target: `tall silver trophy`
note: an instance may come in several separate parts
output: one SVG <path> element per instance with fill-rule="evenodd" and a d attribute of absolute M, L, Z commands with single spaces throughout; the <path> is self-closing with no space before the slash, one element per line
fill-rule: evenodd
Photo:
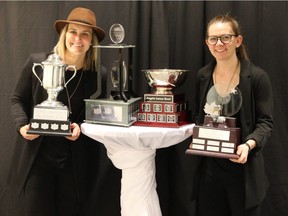
<path fill-rule="evenodd" d="M 30 122 L 30 130 L 27 132 L 30 134 L 51 135 L 60 136 L 71 136 L 70 121 L 68 120 L 69 114 L 69 110 L 61 101 L 57 101 L 57 97 L 60 91 L 62 91 L 67 85 L 75 76 L 77 71 L 75 66 L 69 66 L 64 62 L 63 62 L 58 54 L 55 53 L 48 56 L 46 60 L 40 63 L 34 63 L 32 69 L 33 73 L 40 82 L 43 87 L 47 92 L 48 98 L 40 104 L 36 105 L 34 108 L 33 117 Z M 71 78 L 67 81 L 65 81 L 65 73 L 70 67 L 74 72 Z M 37 71 L 36 67 L 41 67 L 43 74 L 42 81 L 36 72 Z"/>
<path fill-rule="evenodd" d="M 131 48 L 131 46 L 127 46 L 123 44 L 121 44 L 124 39 L 125 35 L 125 30 L 121 24 L 117 23 L 111 26 L 109 32 L 110 39 L 113 43 L 114 44 L 109 46 L 118 49 L 118 59 L 114 60 L 111 70 L 111 79 L 113 87 L 113 88 L 110 93 L 111 97 L 115 100 L 122 100 L 126 102 L 130 99 L 130 94 L 132 93 L 128 88 L 129 77 L 128 72 L 125 61 L 124 61 L 122 52 L 123 48 Z"/>
<path fill-rule="evenodd" d="M 110 92 L 109 98 L 98 98 L 94 95 L 99 95 L 95 93 L 91 99 L 85 99 L 86 107 L 86 115 L 85 122 L 91 123 L 112 125 L 129 127 L 137 120 L 137 113 L 139 109 L 139 103 L 141 98 L 136 96 L 132 88 L 133 64 L 133 49 L 136 45 L 131 45 L 123 44 L 125 33 L 124 27 L 120 23 L 115 23 L 110 27 L 109 34 L 112 43 L 105 45 L 99 45 L 97 46 L 99 54 L 98 57 L 98 64 L 99 68 L 97 72 L 101 72 L 102 68 L 110 68 L 110 79 L 106 79 L 108 83 L 107 88 L 107 92 Z M 102 62 L 102 57 L 106 57 Z M 97 79 L 101 81 L 101 78 Z"/>

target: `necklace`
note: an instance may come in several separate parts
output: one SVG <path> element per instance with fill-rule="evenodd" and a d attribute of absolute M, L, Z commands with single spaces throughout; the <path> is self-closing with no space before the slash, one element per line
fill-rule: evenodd
<path fill-rule="evenodd" d="M 233 74 L 230 79 L 229 84 L 228 82 L 227 88 L 225 92 L 225 94 L 227 94 L 232 82 L 235 75 L 239 66 L 239 61 L 237 61 L 237 64 Z M 214 76 L 215 84 L 217 84 L 216 77 L 216 73 L 214 73 Z"/>
<path fill-rule="evenodd" d="M 66 86 L 65 90 L 66 88 L 67 99 L 68 97 L 68 101 L 69 111 L 71 115 L 72 113 L 71 98 L 72 98 L 79 86 L 83 76 L 83 69 L 82 69 L 80 77 L 77 84 L 75 88 L 69 97 L 68 89 Z"/>

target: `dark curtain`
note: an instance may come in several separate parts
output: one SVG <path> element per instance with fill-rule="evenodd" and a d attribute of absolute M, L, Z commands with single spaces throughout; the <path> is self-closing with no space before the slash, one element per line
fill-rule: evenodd
<path fill-rule="evenodd" d="M 210 61 L 211 57 L 204 43 L 205 28 L 208 20 L 219 13 L 229 13 L 237 18 L 242 26 L 244 34 L 244 42 L 247 46 L 251 61 L 258 65 L 267 71 L 271 79 L 274 93 L 275 126 L 272 136 L 264 151 L 267 172 L 270 182 L 270 187 L 264 205 L 263 215 L 288 216 L 288 165 L 287 161 L 288 151 L 287 139 L 288 139 L 286 122 L 288 122 L 287 112 L 288 96 L 287 86 L 288 76 L 288 43 L 287 39 L 288 31 L 288 2 L 282 1 L 277 2 L 262 1 L 128 1 L 6 1 L 0 1 L 0 48 L 1 52 L 0 65 L 1 69 L 0 76 L 1 117 L 0 144 L 0 215 L 5 216 L 9 204 L 5 198 L 7 194 L 5 182 L 14 145 L 15 137 L 15 130 L 10 117 L 10 98 L 22 67 L 29 54 L 33 52 L 51 51 L 58 38 L 53 24 L 56 19 L 66 19 L 70 10 L 77 6 L 82 6 L 90 8 L 96 13 L 98 25 L 106 31 L 107 36 L 101 45 L 110 44 L 109 33 L 110 26 L 115 23 L 121 23 L 125 29 L 125 38 L 123 43 L 136 45 L 133 57 L 134 61 L 133 88 L 136 93 L 141 96 L 150 90 L 140 70 L 151 68 L 173 68 L 188 69 L 190 72 L 185 81 L 176 91 L 185 92 L 189 105 L 189 109 L 193 112 L 193 103 L 196 71 Z M 184 154 L 190 140 L 184 142 L 165 149 L 157 150 L 156 162 L 157 176 L 157 188 L 160 200 L 163 216 L 192 216 L 194 211 L 194 205 L 189 201 L 196 161 Z M 112 216 L 120 215 L 119 210 L 119 187 L 121 176 L 116 170 L 105 170 L 106 165 L 110 162 L 103 147 L 100 159 L 103 163 L 101 175 L 107 177 L 94 182 L 91 204 L 87 206 L 87 215 Z M 102 60 L 109 59 L 109 55 L 103 55 Z M 92 163 L 91 170 L 97 171 Z"/>

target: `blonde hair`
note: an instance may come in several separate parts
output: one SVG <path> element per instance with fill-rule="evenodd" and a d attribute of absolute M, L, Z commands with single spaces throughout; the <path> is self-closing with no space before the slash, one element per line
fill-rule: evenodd
<path fill-rule="evenodd" d="M 83 66 L 83 70 L 87 70 L 96 69 L 97 57 L 97 53 L 98 47 L 97 49 L 98 43 L 98 39 L 93 29 L 92 34 L 92 38 L 91 45 L 89 49 L 86 54 Z M 66 34 L 68 29 L 68 25 L 70 24 L 67 24 L 62 30 L 60 34 L 59 39 L 53 50 L 56 53 L 65 61 L 65 57 L 67 49 L 65 44 Z"/>

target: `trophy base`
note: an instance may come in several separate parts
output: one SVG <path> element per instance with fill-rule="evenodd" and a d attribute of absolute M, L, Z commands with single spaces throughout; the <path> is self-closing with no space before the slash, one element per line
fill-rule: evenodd
<path fill-rule="evenodd" d="M 185 94 L 183 93 L 179 93 L 181 94 L 144 94 L 144 101 L 147 102 L 155 102 L 172 103 L 181 102 L 185 100 Z"/>
<path fill-rule="evenodd" d="M 194 155 L 203 156 L 214 157 L 230 159 L 237 159 L 240 157 L 236 154 L 233 154 L 217 152 L 212 152 L 199 150 L 191 149 L 187 149 L 185 153 L 189 155 Z"/>
<path fill-rule="evenodd" d="M 148 112 L 141 112 L 143 111 L 138 112 L 137 117 L 138 115 L 138 120 L 133 124 L 136 126 L 140 126 L 169 127 L 176 128 L 174 127 L 179 127 L 185 124 L 189 124 L 187 111 L 183 110 L 180 112 L 171 113 L 167 113 L 161 112 L 162 113 Z"/>
<path fill-rule="evenodd" d="M 187 107 L 187 101 L 185 101 L 185 96 L 182 92 L 181 94 L 144 94 L 144 101 L 140 102 L 140 110 L 137 115 L 137 121 L 133 124 L 136 126 L 159 127 L 176 128 L 183 126 L 181 125 L 189 124 L 190 114 L 186 109 Z"/>
<path fill-rule="evenodd" d="M 182 126 L 187 124 L 191 124 L 190 122 L 186 122 L 186 121 L 174 123 L 165 123 L 155 122 L 153 123 L 149 122 L 145 122 L 137 121 L 132 125 L 136 126 L 140 126 L 153 127 L 157 127 L 174 128 L 178 128 Z"/>
<path fill-rule="evenodd" d="M 237 159 L 239 158 L 236 153 L 237 147 L 240 142 L 240 128 L 232 127 L 227 127 L 227 123 L 234 126 L 236 119 L 234 118 L 229 118 L 231 122 L 219 123 L 214 123 L 210 121 L 210 117 L 206 116 L 204 123 L 207 126 L 195 126 L 193 129 L 193 136 L 192 143 L 188 146 L 190 147 L 186 150 L 186 154 L 191 154 L 195 155 L 215 157 L 224 158 Z"/>
<path fill-rule="evenodd" d="M 65 106 L 54 107 L 52 106 L 46 106 L 38 105 L 34 107 L 33 115 L 33 119 L 36 120 L 44 120 L 57 121 L 55 122 L 62 121 L 67 121 L 67 117 L 69 116 L 69 111 L 67 107 Z"/>
<path fill-rule="evenodd" d="M 72 134 L 70 126 L 70 121 L 59 121 L 53 120 L 35 119 L 31 119 L 30 122 L 30 128 L 27 132 L 27 134 L 33 134 L 51 136 L 71 136 Z"/>
<path fill-rule="evenodd" d="M 121 100 L 103 99 L 97 99 L 93 100 L 89 99 L 85 99 L 85 109 L 86 109 L 84 122 L 90 123 L 110 125 L 128 127 L 132 125 L 137 119 L 137 113 L 139 110 L 139 103 L 143 99 L 139 97 L 137 98 L 132 98 L 125 102 Z"/>

